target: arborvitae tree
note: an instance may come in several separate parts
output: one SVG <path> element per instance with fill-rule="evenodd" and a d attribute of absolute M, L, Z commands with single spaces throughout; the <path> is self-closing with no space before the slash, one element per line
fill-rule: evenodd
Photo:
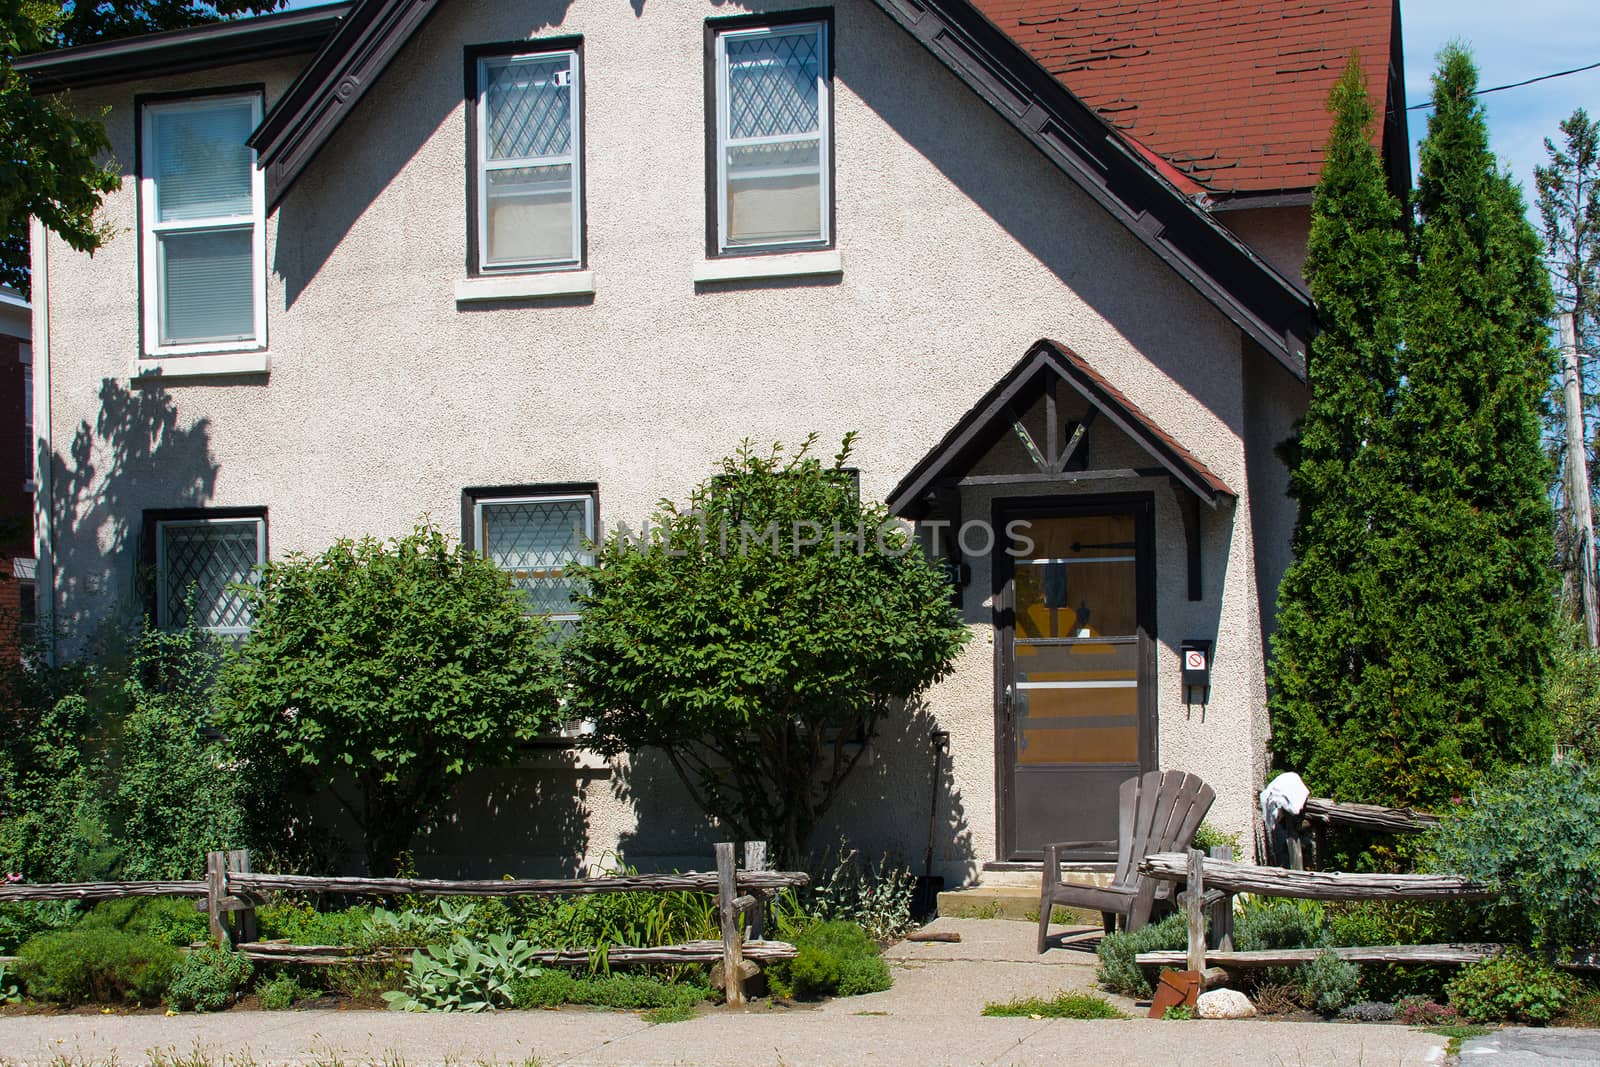
<path fill-rule="evenodd" d="M 1521 190 L 1496 164 L 1476 89 L 1477 71 L 1467 51 L 1452 44 L 1441 53 L 1427 135 L 1421 144 L 1414 250 L 1418 275 L 1405 304 L 1405 336 L 1388 462 L 1396 474 L 1395 521 L 1379 531 L 1380 581 L 1390 603 L 1388 623 L 1375 635 L 1389 644 L 1387 664 L 1363 677 L 1364 703 L 1380 712 L 1358 740 L 1365 751 L 1342 764 L 1347 773 L 1323 784 L 1343 794 L 1376 801 L 1438 806 L 1495 766 L 1547 756 L 1550 729 L 1541 698 L 1542 676 L 1551 651 L 1554 547 L 1548 460 L 1539 440 L 1543 402 L 1555 362 L 1548 327 L 1553 301 L 1538 238 L 1527 220 Z"/>
<path fill-rule="evenodd" d="M 1299 504 L 1299 523 L 1294 536 L 1295 560 L 1282 581 L 1271 674 L 1272 745 L 1278 766 L 1299 771 L 1322 792 L 1336 791 L 1352 754 L 1365 752 L 1374 730 L 1388 715 L 1387 702 L 1372 703 L 1358 682 L 1371 665 L 1382 662 L 1387 651 L 1374 630 L 1372 612 L 1381 605 L 1373 526 L 1392 494 L 1377 444 L 1384 436 L 1394 397 L 1405 245 L 1400 209 L 1371 138 L 1374 115 L 1358 60 L 1354 55 L 1328 101 L 1334 119 L 1323 171 L 1313 203 L 1306 272 L 1318 319 L 1308 358 L 1309 404 L 1292 452 L 1291 494 Z"/>

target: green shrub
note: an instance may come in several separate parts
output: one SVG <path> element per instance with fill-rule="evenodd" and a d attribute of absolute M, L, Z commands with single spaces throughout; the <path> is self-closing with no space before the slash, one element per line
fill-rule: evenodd
<path fill-rule="evenodd" d="M 192 899 L 163 897 L 159 898 L 131 898 L 100 903 L 82 917 L 75 927 L 80 930 L 108 929 L 155 939 L 175 946 L 184 947 L 207 938 L 209 931 L 207 917 L 196 910 Z"/>
<path fill-rule="evenodd" d="M 61 930 L 38 935 L 23 945 L 19 953 L 19 972 L 31 997 L 71 1004 L 89 1002 L 111 1004 L 131 1002 L 152 1006 L 160 1001 L 179 962 L 179 950 L 163 941 L 114 929 Z"/>
<path fill-rule="evenodd" d="M 1574 756 L 1591 765 L 1600 765 L 1600 650 L 1588 649 L 1581 624 L 1563 616 L 1557 620 L 1553 657 L 1544 677 L 1544 697 L 1554 723 L 1556 744 L 1570 750 Z"/>
<path fill-rule="evenodd" d="M 1325 943 L 1324 926 L 1324 909 L 1316 902 L 1291 899 L 1254 897 L 1245 902 L 1235 920 L 1235 946 L 1242 951 L 1270 950 L 1317 947 Z"/>
<path fill-rule="evenodd" d="M 850 995 L 881 991 L 890 987 L 892 978 L 875 942 L 857 924 L 841 921 L 816 923 L 804 930 L 796 940 L 797 955 L 793 960 L 776 964 L 768 971 L 774 993 L 808 999 L 825 996 Z"/>
<path fill-rule="evenodd" d="M 0 904 L 0 955 L 13 955 L 22 944 L 37 934 L 71 926 L 80 916 L 79 904 L 66 901 L 22 902 Z"/>
<path fill-rule="evenodd" d="M 21 1000 L 21 986 L 15 975 L 9 970 L 7 964 L 0 963 L 0 1006 L 17 1002 Z"/>
<path fill-rule="evenodd" d="M 1298 976 L 1308 1004 L 1316 1010 L 1326 1015 L 1334 1015 L 1356 1000 L 1360 982 L 1360 968 L 1355 964 L 1341 959 L 1330 951 L 1324 951 L 1312 961 L 1299 968 Z"/>
<path fill-rule="evenodd" d="M 253 973 L 252 963 L 240 954 L 220 947 L 206 946 L 191 950 L 182 959 L 174 970 L 166 996 L 169 1005 L 178 1010 L 218 1011 L 232 1004 Z"/>
<path fill-rule="evenodd" d="M 1120 1019 L 1128 1017 L 1102 997 L 1088 993 L 1062 992 L 1052 999 L 1021 998 L 1002 1003 L 990 1003 L 985 1005 L 981 1015 L 988 1017 L 1060 1018 L 1079 1019 Z"/>
<path fill-rule="evenodd" d="M 119 852 L 111 841 L 102 783 L 104 758 L 97 740 L 105 731 L 85 696 L 75 693 L 38 708 L 22 708 L 0 733 L 0 837 L 0 875 L 17 873 L 33 882 L 65 882 L 98 880 L 112 874 Z"/>
<path fill-rule="evenodd" d="M 1225 833 L 1208 822 L 1203 822 L 1195 833 L 1191 846 L 1208 853 L 1212 848 L 1226 846 L 1232 848 L 1235 861 L 1243 858 L 1241 835 L 1237 832 Z"/>
<path fill-rule="evenodd" d="M 633 1010 L 688 1007 L 714 996 L 709 987 L 699 983 L 674 984 L 651 976 L 615 974 L 580 977 L 564 972 L 548 970 L 540 974 L 518 980 L 512 984 L 512 1005 L 520 1009 L 555 1007 L 565 1004 L 586 1004 L 616 1009 Z"/>
<path fill-rule="evenodd" d="M 1487 918 L 1501 934 L 1496 940 L 1519 940 L 1550 951 L 1600 941 L 1600 908 L 1593 903 L 1600 897 L 1600 773 L 1579 764 L 1519 768 L 1474 789 L 1469 800 L 1446 815 L 1430 837 L 1431 867 L 1487 884 L 1498 896 L 1485 905 Z"/>
<path fill-rule="evenodd" d="M 384 993 L 383 998 L 392 1010 L 477 1012 L 511 1006 L 513 982 L 541 973 L 530 961 L 535 949 L 524 940 L 512 941 L 503 934 L 493 934 L 480 945 L 458 936 L 450 944 L 432 946 L 413 954 L 411 966 L 402 989 Z"/>
<path fill-rule="evenodd" d="M 1101 985 L 1112 991 L 1135 997 L 1146 997 L 1152 993 L 1151 975 L 1134 961 L 1139 953 L 1184 948 L 1187 944 L 1186 917 L 1181 913 L 1175 913 L 1156 923 L 1149 924 L 1137 931 L 1112 933 L 1103 937 L 1097 950 L 1098 956 L 1097 978 Z"/>
<path fill-rule="evenodd" d="M 299 944 L 367 947 L 369 942 L 364 940 L 369 930 L 373 908 L 363 905 L 329 911 L 320 911 L 304 901 L 287 901 L 264 905 L 256 909 L 259 933 L 262 940 L 283 939 Z"/>
<path fill-rule="evenodd" d="M 825 858 L 820 873 L 803 897 L 808 916 L 823 921 L 843 921 L 858 924 L 875 942 L 896 939 L 916 924 L 910 911 L 916 882 L 908 868 L 891 864 L 885 855 L 876 864 L 864 862 L 857 851 L 841 841 L 832 857 Z"/>
<path fill-rule="evenodd" d="M 1459 975 L 1446 985 L 1451 1005 L 1464 1017 L 1477 1022 L 1515 1022 L 1547 1024 L 1577 997 L 1579 990 L 1575 979 L 1546 963 L 1513 949 L 1501 956 L 1480 961 L 1463 967 Z"/>
<path fill-rule="evenodd" d="M 1364 902 L 1327 905 L 1328 942 L 1341 947 L 1424 944 L 1492 940 L 1492 935 L 1463 921 L 1470 916 L 1461 906 L 1414 902 Z M 1442 997 L 1445 981 L 1455 973 L 1455 968 L 1363 964 L 1362 969 L 1362 995 L 1369 1000 L 1388 1003 L 1408 994 Z"/>
<path fill-rule="evenodd" d="M 291 1009 L 296 1002 L 319 995 L 317 991 L 304 988 L 296 978 L 287 973 L 279 973 L 258 983 L 256 987 L 256 993 L 263 1009 L 271 1011 Z"/>

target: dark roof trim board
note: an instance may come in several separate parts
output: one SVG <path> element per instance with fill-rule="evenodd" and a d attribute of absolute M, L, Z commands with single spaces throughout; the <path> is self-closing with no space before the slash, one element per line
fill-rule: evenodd
<path fill-rule="evenodd" d="M 964 0 L 874 0 L 1066 173 L 1233 322 L 1301 380 L 1305 379 L 1305 342 L 1312 327 L 1310 299 L 1162 177 L 1103 121 L 1016 43 Z"/>
<path fill-rule="evenodd" d="M 51 92 L 188 72 L 273 57 L 313 52 L 328 40 L 352 5 L 336 4 L 251 18 L 228 20 L 189 28 L 91 44 L 20 57 L 13 64 L 37 92 Z"/>
<path fill-rule="evenodd" d="M 927 514 L 930 498 L 940 486 L 964 475 L 1010 429 L 1013 410 L 1021 410 L 1032 404 L 1044 389 L 1051 374 L 1066 382 L 1116 427 L 1145 450 L 1169 476 L 1210 507 L 1237 495 L 1199 460 L 1070 348 L 1042 338 L 947 432 L 938 444 L 911 469 L 887 497 L 890 513 L 915 520 Z"/>
<path fill-rule="evenodd" d="M 304 71 L 274 105 L 247 143 L 257 151 L 259 163 L 264 169 L 268 209 L 273 208 L 402 47 L 435 10 L 439 0 L 360 0 Z"/>

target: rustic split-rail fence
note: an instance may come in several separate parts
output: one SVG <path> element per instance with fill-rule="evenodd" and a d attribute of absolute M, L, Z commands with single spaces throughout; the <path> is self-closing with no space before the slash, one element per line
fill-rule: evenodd
<path fill-rule="evenodd" d="M 320 946 L 258 940 L 255 908 L 275 892 L 389 896 L 555 897 L 620 892 L 699 892 L 715 896 L 721 939 L 660 946 L 611 946 L 604 949 L 537 950 L 531 961 L 549 965 L 588 965 L 601 960 L 610 965 L 706 963 L 720 965 L 727 1003 L 736 1005 L 745 1003 L 744 982 L 754 974 L 754 963 L 794 958 L 794 945 L 764 938 L 765 904 L 781 891 L 809 884 L 806 872 L 767 870 L 765 842 L 745 842 L 745 866 L 737 867 L 733 842 L 715 845 L 716 871 L 703 873 L 637 874 L 567 879 L 447 880 L 411 878 L 332 877 L 253 873 L 247 851 L 208 852 L 205 880 L 27 884 L 0 884 L 0 902 L 63 900 L 96 901 L 158 896 L 197 898 L 196 908 L 208 914 L 211 939 L 254 960 L 283 964 L 328 965 L 393 961 L 408 955 L 412 949 L 394 948 L 363 952 L 352 946 Z"/>

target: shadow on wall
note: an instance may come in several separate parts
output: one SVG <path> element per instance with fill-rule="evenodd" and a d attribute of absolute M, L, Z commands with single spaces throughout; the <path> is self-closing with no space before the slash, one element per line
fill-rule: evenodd
<path fill-rule="evenodd" d="M 620 833 L 616 851 L 623 862 L 644 872 L 709 869 L 716 842 L 732 837 L 697 807 L 664 753 L 648 748 L 616 763 L 617 770 L 611 784 L 612 797 L 632 810 L 633 827 Z"/>
<path fill-rule="evenodd" d="M 67 455 L 40 450 L 40 464 L 51 469 L 55 594 L 54 631 L 69 651 L 90 651 L 79 644 L 92 638 L 96 644 L 115 642 L 145 613 L 151 578 L 139 566 L 143 513 L 146 507 L 177 508 L 203 506 L 211 500 L 220 468 L 210 449 L 211 427 L 205 418 L 182 424 L 172 394 L 157 385 L 130 389 L 119 380 L 103 379 L 95 425 L 82 421 L 73 432 Z"/>

